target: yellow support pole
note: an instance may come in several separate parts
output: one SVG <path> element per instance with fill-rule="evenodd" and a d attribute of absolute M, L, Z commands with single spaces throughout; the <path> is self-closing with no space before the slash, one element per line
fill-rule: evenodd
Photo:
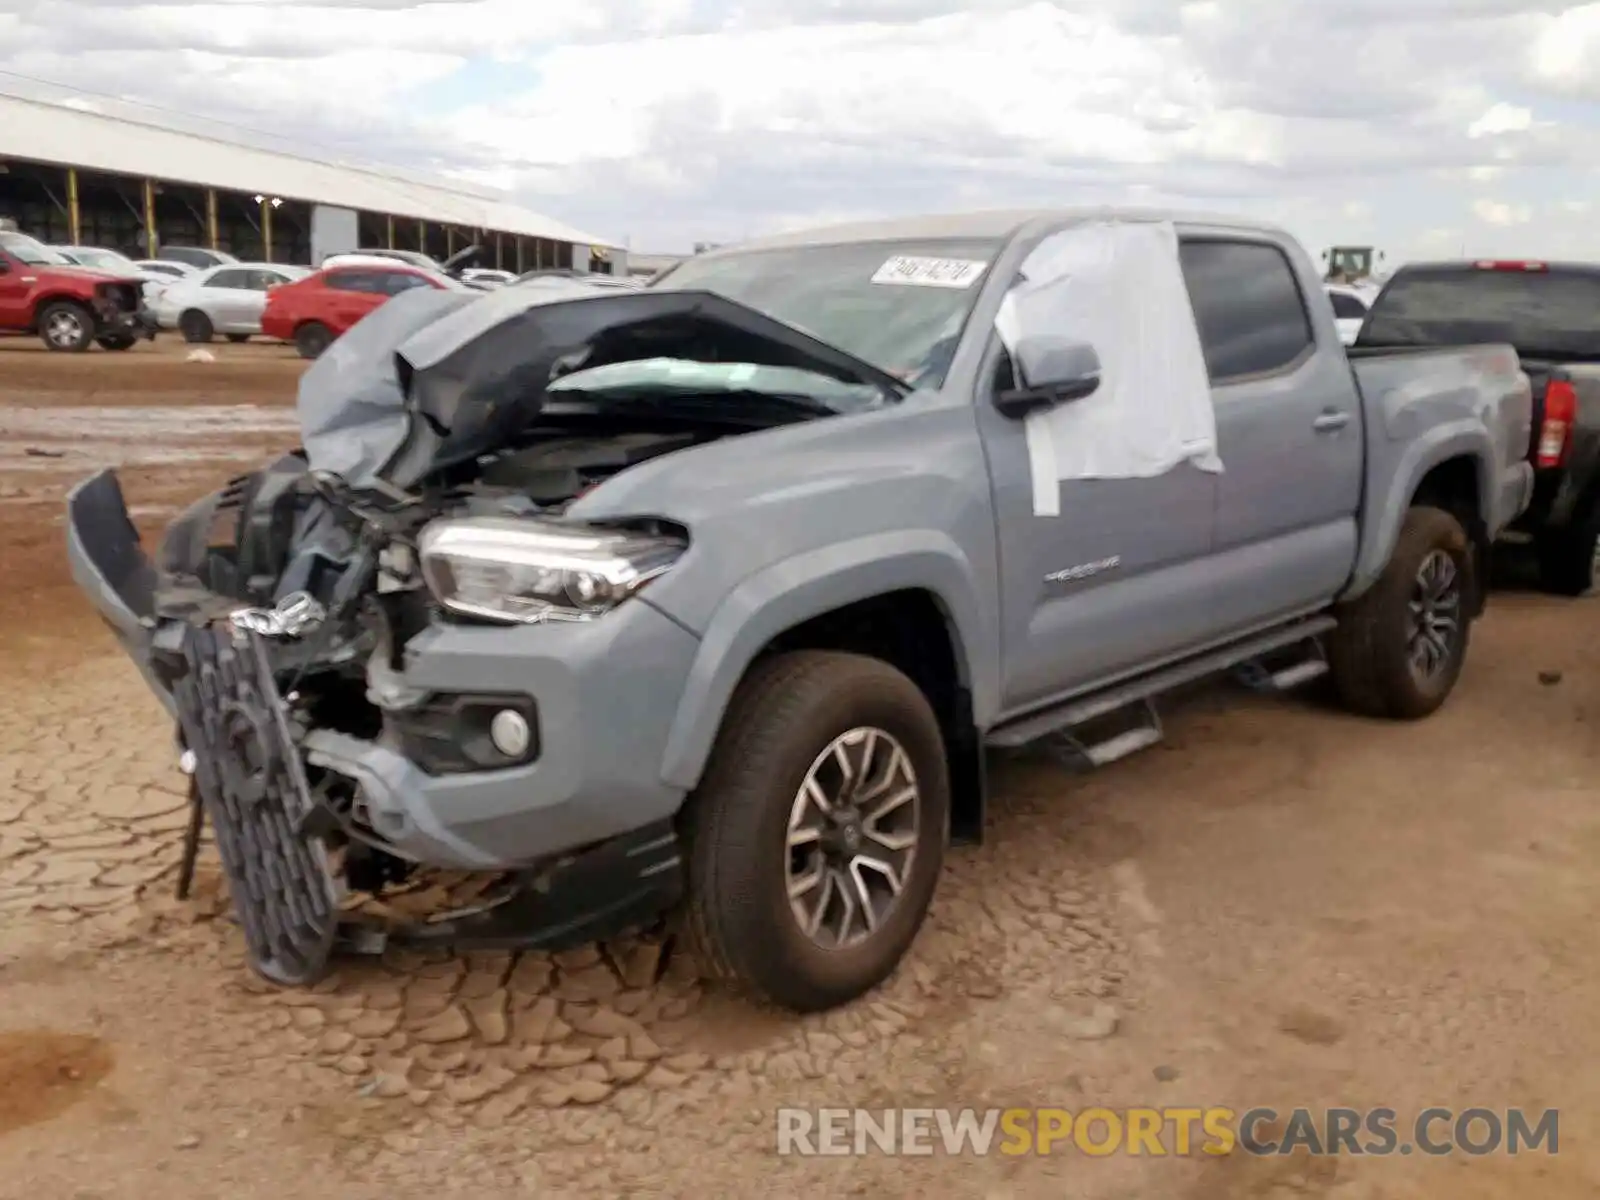
<path fill-rule="evenodd" d="M 208 188 L 206 192 L 206 209 L 208 242 L 209 248 L 216 250 L 220 249 L 220 234 L 217 197 L 214 189 Z"/>
<path fill-rule="evenodd" d="M 387 248 L 391 250 L 395 249 L 395 234 L 394 217 L 391 215 L 386 215 L 386 228 Z"/>
<path fill-rule="evenodd" d="M 261 217 L 261 228 L 263 240 L 263 261 L 268 262 L 273 262 L 272 209 L 270 198 L 264 198 L 262 202 Z"/>
<path fill-rule="evenodd" d="M 158 253 L 158 238 L 156 224 L 155 201 L 155 186 L 153 180 L 146 178 L 143 185 L 144 193 L 144 218 L 146 233 L 146 245 L 147 257 L 156 258 Z"/>
<path fill-rule="evenodd" d="M 446 236 L 446 257 L 447 259 L 454 254 L 454 228 L 450 226 L 446 226 L 445 232 Z"/>
<path fill-rule="evenodd" d="M 524 247 L 522 235 L 515 235 L 515 257 L 517 273 L 520 275 L 524 272 Z"/>
<path fill-rule="evenodd" d="M 425 254 L 427 253 L 427 222 L 424 220 L 418 220 L 418 251 Z"/>
<path fill-rule="evenodd" d="M 497 232 L 495 235 L 495 265 L 497 270 L 503 270 L 503 237 Z"/>
<path fill-rule="evenodd" d="M 69 167 L 67 171 L 67 202 L 71 243 L 76 245 L 81 243 L 81 229 L 78 179 L 76 169 Z"/>

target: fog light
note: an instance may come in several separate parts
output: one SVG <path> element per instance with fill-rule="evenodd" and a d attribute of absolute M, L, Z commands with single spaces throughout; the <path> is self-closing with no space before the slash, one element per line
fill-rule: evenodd
<path fill-rule="evenodd" d="M 530 745 L 530 727 L 524 716 L 515 710 L 505 709 L 496 713 L 490 724 L 490 737 L 496 749 L 508 758 L 521 759 L 527 752 Z"/>

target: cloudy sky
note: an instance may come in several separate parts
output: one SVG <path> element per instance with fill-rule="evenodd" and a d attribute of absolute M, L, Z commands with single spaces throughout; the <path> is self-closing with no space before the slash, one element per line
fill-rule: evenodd
<path fill-rule="evenodd" d="M 0 0 L 0 91 L 24 87 L 18 76 L 57 81 L 247 128 L 302 147 L 457 173 L 511 188 L 527 205 L 642 250 L 671 251 L 783 227 L 869 214 L 1018 205 L 1131 201 L 1260 214 L 1287 224 L 1315 250 L 1334 242 L 1379 245 L 1392 260 L 1429 254 L 1599 254 L 1600 8 L 1518 0 L 964 0 L 590 0 L 568 6 L 546 0 L 310 1 Z"/>

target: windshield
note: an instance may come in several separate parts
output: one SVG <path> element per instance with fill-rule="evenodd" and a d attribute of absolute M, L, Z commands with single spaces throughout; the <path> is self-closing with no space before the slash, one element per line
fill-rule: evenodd
<path fill-rule="evenodd" d="M 0 232 L 0 248 L 26 265 L 70 266 L 70 260 L 34 239 L 20 233 Z"/>
<path fill-rule="evenodd" d="M 1398 275 L 1374 302 L 1357 342 L 1357 346 L 1450 346 L 1494 342 L 1510 343 L 1523 356 L 1561 358 L 1567 360 L 1600 360 L 1600 272 L 1577 270 L 1488 269 L 1465 267 L 1423 268 Z"/>
<path fill-rule="evenodd" d="M 709 291 L 750 306 L 853 355 L 917 387 L 941 387 L 988 265 L 1003 245 L 1001 239 L 944 240 L 865 242 L 752 251 L 688 259 L 648 285 L 657 289 Z"/>

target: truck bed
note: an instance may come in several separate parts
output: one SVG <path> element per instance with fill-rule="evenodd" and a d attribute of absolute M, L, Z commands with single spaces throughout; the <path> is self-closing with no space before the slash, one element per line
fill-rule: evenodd
<path fill-rule="evenodd" d="M 1532 471 L 1525 457 L 1534 426 L 1530 383 L 1513 348 L 1500 343 L 1461 347 L 1351 348 L 1347 353 L 1368 420 L 1365 504 L 1370 510 L 1407 499 L 1383 494 L 1386 481 L 1406 477 L 1399 459 L 1459 440 L 1461 453 L 1481 448 L 1481 428 L 1487 424 L 1498 461 L 1478 479 L 1488 537 L 1496 537 L 1526 506 L 1532 486 Z M 1388 547 L 1364 546 L 1358 576 L 1387 559 Z M 1418 439 L 1418 430 L 1429 430 L 1429 437 Z"/>

